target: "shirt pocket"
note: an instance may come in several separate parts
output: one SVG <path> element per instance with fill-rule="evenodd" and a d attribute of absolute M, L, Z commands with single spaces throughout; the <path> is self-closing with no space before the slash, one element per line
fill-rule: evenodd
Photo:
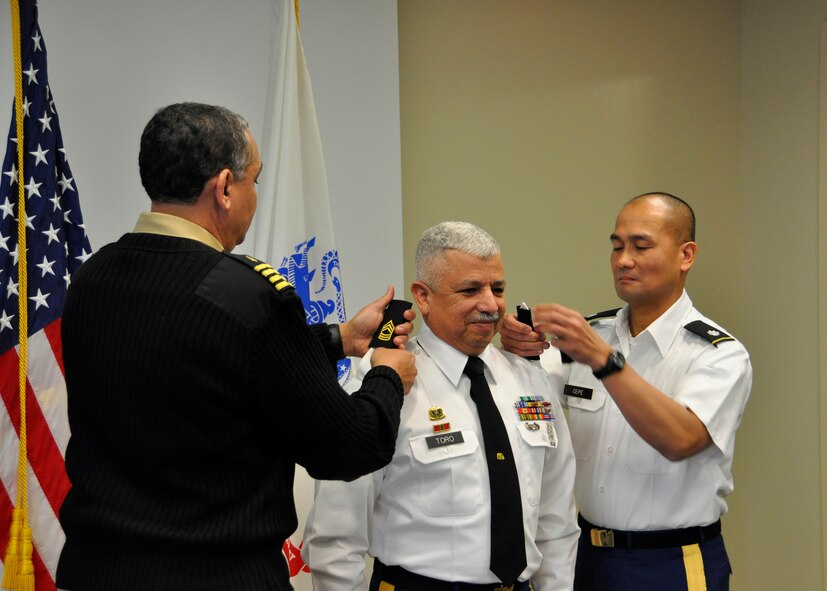
<path fill-rule="evenodd" d="M 599 382 L 595 381 L 580 386 L 571 382 L 565 386 L 565 392 L 570 390 L 591 391 L 590 399 L 569 395 L 564 398 L 568 408 L 568 420 L 573 449 L 577 462 L 585 462 L 590 460 L 599 439 L 602 417 L 602 413 L 598 412 L 605 406 L 608 393 Z"/>
<path fill-rule="evenodd" d="M 549 421 L 534 421 L 530 422 L 518 421 L 514 424 L 520 436 L 520 484 L 522 497 L 532 506 L 538 505 L 540 500 L 542 483 L 542 475 L 545 463 L 546 452 L 552 447 L 548 432 Z M 531 424 L 538 425 L 537 429 L 532 429 L 527 426 Z"/>
<path fill-rule="evenodd" d="M 465 515 L 476 513 L 482 509 L 483 475 L 487 475 L 482 456 L 478 451 L 480 447 L 476 434 L 471 430 L 442 432 L 439 436 L 455 436 L 461 434 L 463 442 L 433 448 L 429 448 L 426 439 L 434 435 L 425 435 L 409 438 L 410 445 L 415 463 L 414 470 L 417 479 L 419 502 L 419 507 L 425 514 L 434 516 Z"/>

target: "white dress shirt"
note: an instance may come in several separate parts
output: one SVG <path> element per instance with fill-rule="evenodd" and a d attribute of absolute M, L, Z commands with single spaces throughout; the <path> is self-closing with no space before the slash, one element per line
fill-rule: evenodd
<path fill-rule="evenodd" d="M 591 399 L 564 394 L 577 462 L 575 494 L 581 513 L 591 523 L 608 528 L 635 531 L 670 529 L 706 525 L 716 521 L 728 509 L 724 498 L 734 490 L 731 470 L 735 437 L 751 388 L 752 371 L 748 353 L 740 342 L 728 339 L 716 345 L 684 328 L 691 321 L 702 320 L 718 331 L 725 331 L 697 311 L 684 290 L 680 300 L 636 337 L 630 336 L 627 305 L 615 317 L 598 320 L 593 325 L 600 336 L 625 356 L 627 361 L 648 383 L 692 411 L 707 428 L 713 443 L 703 451 L 683 461 L 670 461 L 642 439 L 627 422 L 612 398 L 588 366 L 576 363 L 571 366 L 566 388 L 591 389 Z M 540 358 L 553 377 L 562 375 L 557 350 L 550 350 Z"/>
<path fill-rule="evenodd" d="M 347 591 L 366 588 L 364 555 L 368 553 L 388 565 L 398 565 L 414 573 L 446 581 L 496 584 L 497 578 L 490 571 L 490 495 L 487 466 L 483 453 L 483 438 L 475 405 L 470 396 L 470 380 L 462 373 L 468 357 L 436 337 L 426 326 L 409 342 L 407 347 L 415 354 L 418 373 L 411 392 L 405 399 L 394 458 L 388 467 L 350 483 L 328 481 L 317 483 L 317 496 L 305 527 L 303 556 L 311 570 L 315 591 Z M 508 432 L 520 480 L 527 564 L 519 580 L 532 579 L 535 591 L 571 590 L 578 532 L 572 492 L 575 465 L 566 420 L 546 372 L 538 365 L 490 346 L 479 356 L 485 362 L 485 375 Z M 554 405 L 554 421 L 521 421 L 514 405 L 521 396 L 541 396 Z M 451 431 L 441 432 L 463 442 L 429 449 L 426 439 L 435 435 L 434 424 L 449 422 Z M 430 419 L 429 409 L 442 408 L 444 420 Z M 359 366 L 360 374 L 370 366 L 367 357 Z"/>

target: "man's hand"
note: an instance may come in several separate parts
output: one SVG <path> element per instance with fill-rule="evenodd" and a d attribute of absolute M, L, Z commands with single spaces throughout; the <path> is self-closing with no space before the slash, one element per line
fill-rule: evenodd
<path fill-rule="evenodd" d="M 381 323 L 385 309 L 394 297 L 394 288 L 390 284 L 385 294 L 381 297 L 363 308 L 350 320 L 343 323 L 339 326 L 344 354 L 350 356 L 363 357 L 368 350 L 372 336 Z M 411 309 L 404 312 L 406 322 L 397 326 L 394 334 L 393 343 L 398 349 L 404 349 L 413 327 L 412 322 L 416 316 L 415 310 Z"/>
<path fill-rule="evenodd" d="M 515 314 L 506 314 L 500 329 L 501 345 L 507 351 L 523 357 L 528 357 L 540 355 L 550 346 L 542 333 L 532 331 L 531 327 L 517 320 Z"/>
<path fill-rule="evenodd" d="M 371 366 L 375 367 L 380 365 L 389 367 L 395 370 L 399 376 L 403 384 L 404 394 L 408 394 L 412 386 L 417 373 L 414 355 L 408 351 L 395 349 L 380 348 L 374 350 L 371 357 Z"/>
<path fill-rule="evenodd" d="M 539 355 L 550 346 L 555 347 L 576 361 L 589 365 L 594 370 L 604 366 L 612 350 L 610 346 L 597 335 L 580 312 L 555 304 L 543 304 L 532 308 L 533 332 L 530 327 L 518 321 L 515 315 L 507 315 L 500 330 L 502 347 L 507 351 L 523 357 Z"/>
<path fill-rule="evenodd" d="M 557 304 L 542 304 L 533 309 L 533 321 L 535 330 L 550 336 L 550 344 L 567 355 L 575 361 L 588 365 L 593 370 L 597 370 L 605 365 L 613 348 L 601 338 L 588 323 L 580 312 Z"/>

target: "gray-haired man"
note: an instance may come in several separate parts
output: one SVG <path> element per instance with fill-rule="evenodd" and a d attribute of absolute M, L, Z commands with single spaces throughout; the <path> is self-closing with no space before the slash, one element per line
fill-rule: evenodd
<path fill-rule="evenodd" d="M 486 232 L 466 222 L 443 222 L 425 231 L 416 252 L 416 278 L 410 289 L 426 324 L 407 348 L 415 354 L 418 373 L 412 390 L 417 392 L 404 403 L 394 459 L 387 467 L 352 483 L 321 483 L 306 529 L 304 556 L 312 571 L 315 591 L 350 591 L 364 586 L 364 554 L 376 558 L 370 590 L 482 591 L 500 588 L 527 589 L 530 581 L 538 591 L 571 589 L 578 532 L 573 501 L 574 458 L 564 415 L 542 367 L 490 346 L 505 313 L 505 276 L 498 243 Z M 499 549 L 501 540 L 512 540 Z"/>

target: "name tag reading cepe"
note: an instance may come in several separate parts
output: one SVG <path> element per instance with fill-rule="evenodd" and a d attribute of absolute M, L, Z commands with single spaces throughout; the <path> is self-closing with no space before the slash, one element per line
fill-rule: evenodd
<path fill-rule="evenodd" d="M 575 386 L 567 383 L 564 387 L 564 395 L 588 400 L 592 400 L 593 389 L 580 386 Z"/>
<path fill-rule="evenodd" d="M 432 436 L 426 437 L 426 442 L 429 449 L 432 449 L 457 444 L 464 443 L 464 439 L 461 432 L 449 432 Z"/>

